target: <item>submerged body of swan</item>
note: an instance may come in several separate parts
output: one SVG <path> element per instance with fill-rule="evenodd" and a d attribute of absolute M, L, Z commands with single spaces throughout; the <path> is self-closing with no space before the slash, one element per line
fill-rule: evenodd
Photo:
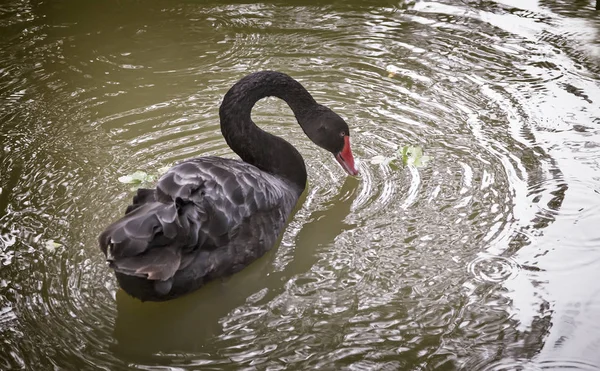
<path fill-rule="evenodd" d="M 242 161 L 213 157 L 196 158 L 179 163 L 162 176 L 154 189 L 139 189 L 124 217 L 108 227 L 99 237 L 100 246 L 110 265 L 115 271 L 119 284 L 127 293 L 142 300 L 158 301 L 172 299 L 196 290 L 209 280 L 232 274 L 242 269 L 273 247 L 281 233 L 292 210 L 305 188 L 307 177 L 305 165 L 301 155 L 290 143 L 258 128 L 251 120 L 250 113 L 255 103 L 266 96 L 277 96 L 287 102 L 305 133 L 314 143 L 332 153 L 345 171 L 352 176 L 358 174 L 350 146 L 349 129 L 345 121 L 330 109 L 317 103 L 301 84 L 287 75 L 272 71 L 263 71 L 246 76 L 233 86 L 225 96 L 220 109 L 221 128 L 228 145 L 241 157 Z"/>

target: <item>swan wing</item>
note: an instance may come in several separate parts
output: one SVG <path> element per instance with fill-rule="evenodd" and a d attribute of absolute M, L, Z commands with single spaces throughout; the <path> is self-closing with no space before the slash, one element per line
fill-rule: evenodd
<path fill-rule="evenodd" d="M 284 180 L 263 172 L 251 165 L 240 161 L 215 157 L 205 157 L 185 161 L 174 166 L 160 178 L 155 190 L 139 189 L 125 216 L 107 228 L 100 236 L 100 245 L 111 265 L 117 272 L 162 281 L 170 279 L 179 270 L 184 268 L 199 256 L 207 256 L 206 263 L 200 262 L 198 275 L 209 274 L 214 265 L 209 258 L 216 249 L 225 248 L 237 237 L 240 230 L 245 231 L 257 228 L 248 228 L 248 224 L 260 220 L 264 226 L 265 220 L 285 219 L 291 210 L 298 196 L 296 189 Z"/>

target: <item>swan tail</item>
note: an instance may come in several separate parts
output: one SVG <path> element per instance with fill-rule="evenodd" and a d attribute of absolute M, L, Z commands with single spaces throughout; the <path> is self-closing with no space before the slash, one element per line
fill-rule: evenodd
<path fill-rule="evenodd" d="M 194 213 L 192 209 L 194 205 L 177 199 L 173 202 L 167 203 L 153 201 L 146 203 L 142 203 L 149 200 L 148 194 L 142 191 L 138 193 L 130 210 L 125 216 L 108 227 L 99 237 L 99 244 L 111 267 L 117 272 L 132 276 L 143 277 L 150 280 L 166 281 L 172 278 L 178 270 L 189 263 L 188 259 L 182 256 L 191 249 L 199 245 L 200 221 L 198 217 L 198 210 Z"/>

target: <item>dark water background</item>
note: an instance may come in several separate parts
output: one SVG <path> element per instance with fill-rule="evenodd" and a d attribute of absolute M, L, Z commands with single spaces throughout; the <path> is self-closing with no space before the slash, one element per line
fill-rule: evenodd
<path fill-rule="evenodd" d="M 591 370 L 600 365 L 600 16 L 591 1 L 532 0 L 412 2 L 379 1 L 238 3 L 218 1 L 7 1 L 0 3 L 0 369 L 50 370 L 187 369 L 457 370 Z M 261 69 L 277 69 L 299 79 L 317 98 L 343 115 L 352 126 L 354 154 L 360 159 L 361 178 L 347 178 L 331 156 L 312 145 L 295 124 L 290 110 L 278 99 L 261 100 L 252 116 L 262 127 L 293 142 L 306 158 L 310 182 L 303 202 L 276 249 L 239 274 L 174 302 L 142 304 L 120 292 L 96 245 L 96 236 L 108 222 L 119 216 L 132 195 L 131 186 L 117 182 L 118 177 L 140 170 L 153 174 L 181 159 L 208 154 L 233 156 L 220 135 L 217 110 L 224 92 L 244 74 Z M 389 156 L 403 146 L 420 146 L 431 160 L 423 166 L 371 163 L 374 156 Z"/>

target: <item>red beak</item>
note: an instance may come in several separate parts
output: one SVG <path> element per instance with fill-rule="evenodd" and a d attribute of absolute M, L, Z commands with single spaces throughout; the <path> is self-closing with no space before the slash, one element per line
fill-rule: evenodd
<path fill-rule="evenodd" d="M 350 138 L 346 135 L 344 138 L 344 146 L 342 150 L 334 156 L 339 163 L 342 167 L 348 174 L 353 176 L 358 175 L 358 171 L 355 167 L 354 157 L 353 157 L 350 145 Z"/>

